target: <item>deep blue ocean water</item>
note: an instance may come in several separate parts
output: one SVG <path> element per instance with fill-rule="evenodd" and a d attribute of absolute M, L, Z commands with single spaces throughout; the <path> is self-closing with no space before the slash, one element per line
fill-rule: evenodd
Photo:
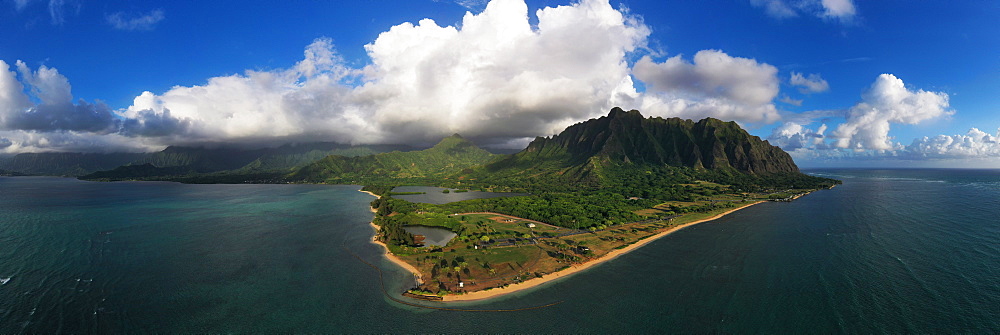
<path fill-rule="evenodd" d="M 0 178 L 0 283 L 0 329 L 0 333 L 273 332 L 319 333 L 482 332 L 587 333 L 997 333 L 1000 325 L 1000 170 L 814 170 L 806 172 L 843 180 L 845 185 L 814 193 L 790 203 L 766 203 L 745 209 L 718 220 L 687 228 L 600 266 L 539 288 L 486 302 L 458 304 L 469 309 L 508 309 L 563 302 L 546 309 L 504 313 L 434 311 L 397 304 L 380 294 L 378 274 L 347 251 L 384 268 L 388 290 L 398 293 L 409 284 L 409 275 L 382 258 L 380 247 L 371 244 L 369 197 L 356 186 L 296 185 L 186 185 L 170 183 L 100 183 L 58 178 L 24 177 Z"/>

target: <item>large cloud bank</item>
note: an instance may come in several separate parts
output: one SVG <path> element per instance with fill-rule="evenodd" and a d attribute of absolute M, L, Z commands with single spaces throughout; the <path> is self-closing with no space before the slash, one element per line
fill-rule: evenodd
<path fill-rule="evenodd" d="M 35 69 L 20 61 L 9 63 L 0 60 L 0 153 L 55 151 L 149 151 L 168 145 L 219 142 L 279 143 L 313 141 L 333 141 L 358 144 L 377 143 L 429 144 L 456 132 L 486 145 L 523 145 L 530 138 L 557 133 L 570 124 L 605 114 L 611 107 L 636 108 L 648 115 L 697 119 L 709 116 L 751 125 L 780 123 L 768 140 L 792 152 L 821 156 L 842 156 L 846 153 L 938 158 L 985 156 L 1000 156 L 996 137 L 974 129 L 965 135 L 925 137 L 904 145 L 891 136 L 892 125 L 925 123 L 951 114 L 948 94 L 909 88 L 893 74 L 879 75 L 856 104 L 839 110 L 792 113 L 778 110 L 775 99 L 797 106 L 803 102 L 782 95 L 778 68 L 758 60 L 713 49 L 665 57 L 646 48 L 651 30 L 636 16 L 611 6 L 607 0 L 582 0 L 569 5 L 536 10 L 534 26 L 524 0 L 458 1 L 471 8 L 486 6 L 479 14 L 468 12 L 456 26 L 441 25 L 431 19 L 393 26 L 364 47 L 371 62 L 361 68 L 349 66 L 338 54 L 332 40 L 320 37 L 304 49 L 302 60 L 285 68 L 209 78 L 203 85 L 174 87 L 166 92 L 143 92 L 124 108 L 112 108 L 101 102 L 73 101 L 70 81 L 55 68 L 43 65 Z M 775 13 L 806 14 L 846 21 L 857 15 L 851 0 L 755 1 L 751 3 Z M 831 86 L 819 73 L 784 73 L 784 86 L 807 95 L 829 91 Z M 163 19 L 163 14 L 153 11 L 148 17 L 108 19 L 122 29 L 143 29 Z M 843 118 L 839 124 L 827 124 L 830 118 Z"/>
<path fill-rule="evenodd" d="M 135 136 L 145 136 L 155 127 L 163 128 L 157 121 L 178 125 L 185 122 L 177 119 L 150 119 L 140 121 L 122 118 L 103 103 L 73 102 L 69 80 L 55 69 L 43 66 L 33 71 L 24 63 L 19 61 L 15 63 L 16 72 L 8 63 L 0 60 L 0 145 L 0 152 L 88 151 L 105 151 L 114 150 L 141 151 L 150 147 L 150 138 L 130 138 L 124 134 Z"/>
<path fill-rule="evenodd" d="M 129 107 L 114 110 L 101 103 L 73 102 L 69 83 L 56 69 L 42 66 L 35 72 L 19 61 L 16 70 L 2 73 L 4 117 L 0 137 L 14 142 L 3 151 L 69 150 L 72 137 L 96 146 L 118 143 L 128 151 L 173 144 L 216 142 L 334 141 L 354 143 L 400 143 L 429 144 L 456 132 L 485 144 L 521 144 L 534 136 L 554 134 L 573 123 L 604 114 L 612 107 L 638 108 L 651 115 L 699 118 L 710 116 L 743 122 L 771 122 L 781 117 L 772 103 L 780 88 L 776 67 L 747 58 L 735 57 L 714 49 L 697 52 L 690 62 L 678 54 L 659 63 L 646 55 L 632 68 L 628 60 L 645 51 L 650 29 L 639 19 L 611 6 L 607 0 L 583 0 L 570 5 L 536 10 L 537 24 L 532 26 L 524 0 L 493 0 L 480 14 L 467 13 L 458 26 L 443 26 L 430 19 L 395 25 L 365 47 L 371 63 L 361 69 L 348 66 L 338 55 L 332 41 L 321 37 L 305 48 L 303 60 L 288 68 L 210 78 L 203 86 L 175 87 L 163 93 L 142 92 Z M 638 93 L 632 76 L 648 83 L 649 91 Z"/>
<path fill-rule="evenodd" d="M 997 129 L 996 134 L 989 134 L 973 127 L 965 135 L 940 135 L 932 137 L 925 137 L 916 139 L 906 148 L 908 153 L 919 158 L 938 158 L 942 159 L 959 158 L 967 158 L 1000 157 L 1000 129 Z"/>
<path fill-rule="evenodd" d="M 772 102 L 779 92 L 778 69 L 771 65 L 760 63 L 752 59 L 731 56 L 719 50 L 703 50 L 695 54 L 692 62 L 685 61 L 680 55 L 669 58 L 661 63 L 657 63 L 648 56 L 643 57 L 635 65 L 633 70 L 635 77 L 647 85 L 647 94 L 641 97 L 641 109 L 653 115 L 674 116 L 689 118 L 698 118 L 709 116 L 727 120 L 770 123 L 780 118 L 779 114 Z"/>
<path fill-rule="evenodd" d="M 863 94 L 862 102 L 849 109 L 846 122 L 838 126 L 832 136 L 837 139 L 836 146 L 841 148 L 887 150 L 898 147 L 889 138 L 890 123 L 915 124 L 927 120 L 950 114 L 949 105 L 949 96 L 943 93 L 920 90 L 916 91 L 908 90 L 902 80 L 890 74 L 882 74 L 876 80 L 868 91 Z"/>
<path fill-rule="evenodd" d="M 614 92 L 630 72 L 624 56 L 643 46 L 650 30 L 602 1 L 587 0 L 574 5 L 539 10 L 537 28 L 530 25 L 527 6 L 520 0 L 494 0 L 479 14 L 466 13 L 460 27 L 441 26 L 431 19 L 394 26 L 365 47 L 372 64 L 361 69 L 350 69 L 336 54 L 330 40 L 319 39 L 307 48 L 305 59 L 291 69 L 266 72 L 248 71 L 245 75 L 211 78 L 206 86 L 178 87 L 159 95 L 144 92 L 127 111 L 129 116 L 166 114 L 195 121 L 190 138 L 304 137 L 355 143 L 390 142 L 432 142 L 455 132 L 492 143 L 556 132 L 569 123 L 592 116 L 612 106 Z"/>
<path fill-rule="evenodd" d="M 471 137 L 504 138 L 526 137 L 554 133 L 569 123 L 590 117 L 615 105 L 615 93 L 630 74 L 625 55 L 643 46 L 650 31 L 643 25 L 611 7 L 607 1 L 586 0 L 574 5 L 539 10 L 537 30 L 530 26 L 526 4 L 520 0 L 493 0 L 480 15 L 466 14 L 460 29 L 439 26 L 429 19 L 422 20 L 417 25 L 403 24 L 394 27 L 366 47 L 373 64 L 365 69 L 365 84 L 356 90 L 357 102 L 374 112 L 371 118 L 385 137 L 437 139 L 448 133 L 460 132 Z"/>
<path fill-rule="evenodd" d="M 634 92 L 626 55 L 644 48 L 650 30 L 638 20 L 612 7 L 607 1 L 591 0 L 536 11 L 537 25 L 529 24 L 528 6 L 521 0 L 494 0 L 479 14 L 467 13 L 458 27 L 442 26 L 429 19 L 394 26 L 365 47 L 372 62 L 363 68 L 349 68 L 337 54 L 331 40 L 321 38 L 306 47 L 304 59 L 290 68 L 210 78 L 203 86 L 175 87 L 165 93 L 144 92 L 129 106 L 116 111 L 100 103 L 71 103 L 70 84 L 56 69 L 43 66 L 34 72 L 18 61 L 19 78 L 4 62 L 0 73 L 0 137 L 14 143 L 5 151 L 70 150 L 56 145 L 73 141 L 45 141 L 37 138 L 75 138 L 97 145 L 96 137 L 117 138 L 126 149 L 212 141 L 219 142 L 325 140 L 356 143 L 429 143 L 456 132 L 489 143 L 503 143 L 556 132 L 571 123 L 596 116 L 621 103 L 621 92 Z"/>
<path fill-rule="evenodd" d="M 917 124 L 941 118 L 955 113 L 950 109 L 949 95 L 945 93 L 909 89 L 902 80 L 891 74 L 881 74 L 861 96 L 861 101 L 844 111 L 845 120 L 827 135 L 828 125 L 822 123 L 816 130 L 805 127 L 811 120 L 801 120 L 797 122 L 787 122 L 773 130 L 769 140 L 785 149 L 798 153 L 800 157 L 814 158 L 850 156 L 840 149 L 866 157 L 929 158 L 999 157 L 996 137 L 972 128 L 966 135 L 926 137 L 915 140 L 908 146 L 896 141 L 890 134 L 893 124 Z"/>

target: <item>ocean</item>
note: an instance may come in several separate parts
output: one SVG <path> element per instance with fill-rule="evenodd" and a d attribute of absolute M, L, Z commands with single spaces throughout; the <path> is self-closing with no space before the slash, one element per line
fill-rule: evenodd
<path fill-rule="evenodd" d="M 358 192 L 359 186 L 297 185 L 189 185 L 155 182 L 98 183 L 47 177 L 0 177 L 0 333 L 276 333 L 439 333 L 468 332 L 573 333 L 1000 333 L 1000 170 L 808 170 L 811 174 L 844 180 L 844 184 L 830 190 L 819 191 L 789 203 L 763 203 L 716 220 L 686 228 L 621 257 L 565 279 L 489 301 L 447 305 L 480 310 L 515 309 L 558 303 L 552 307 L 512 312 L 464 312 L 432 310 L 398 304 L 382 295 L 378 273 L 356 257 L 381 267 L 388 292 L 400 292 L 410 285 L 410 275 L 382 258 L 382 248 L 371 243 L 371 196 Z"/>

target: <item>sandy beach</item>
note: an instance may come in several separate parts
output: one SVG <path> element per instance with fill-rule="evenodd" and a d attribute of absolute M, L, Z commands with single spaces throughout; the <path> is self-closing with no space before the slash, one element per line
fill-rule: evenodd
<path fill-rule="evenodd" d="M 374 236 L 371 242 L 381 246 L 385 249 L 384 253 L 387 259 L 412 273 L 418 285 L 423 283 L 422 280 L 422 275 L 418 269 L 408 263 L 405 262 L 394 255 L 390 252 L 387 245 L 379 241 Z M 368 222 L 376 231 L 376 235 L 380 227 L 372 222 Z M 359 191 L 368 194 L 377 198 L 381 197 L 369 191 Z M 375 208 L 369 208 L 374 213 L 376 212 Z"/>
<path fill-rule="evenodd" d="M 634 243 L 624 248 L 614 250 L 605 255 L 582 264 L 578 264 L 564 270 L 549 274 L 539 278 L 534 278 L 520 283 L 512 284 L 503 288 L 496 288 L 488 290 L 472 292 L 460 295 L 448 295 L 444 296 L 444 301 L 469 301 L 487 299 L 539 286 L 551 281 L 566 277 L 602 263 L 613 259 L 686 227 L 717 219 L 741 209 L 763 202 L 761 201 L 744 205 L 705 219 L 692 222 L 675 227 Z"/>

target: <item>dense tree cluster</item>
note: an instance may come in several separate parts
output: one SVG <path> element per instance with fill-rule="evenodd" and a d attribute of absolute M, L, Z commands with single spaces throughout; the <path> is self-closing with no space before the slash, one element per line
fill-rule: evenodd
<path fill-rule="evenodd" d="M 734 190 L 745 192 L 765 192 L 784 189 L 813 189 L 828 188 L 834 185 L 841 184 L 841 181 L 833 179 L 812 176 L 800 173 L 777 173 L 760 176 L 756 176 L 737 173 L 730 173 L 719 171 L 705 171 L 700 173 L 700 177 L 705 180 L 721 184 L 731 185 Z"/>
<path fill-rule="evenodd" d="M 441 205 L 442 209 L 455 213 L 470 212 L 497 212 L 553 224 L 564 227 L 581 229 L 601 225 L 617 224 L 641 220 L 642 217 L 632 212 L 640 209 L 652 207 L 657 204 L 646 201 L 629 200 L 620 194 L 603 192 L 587 193 L 548 193 L 531 196 L 483 199 L 469 200 Z"/>

